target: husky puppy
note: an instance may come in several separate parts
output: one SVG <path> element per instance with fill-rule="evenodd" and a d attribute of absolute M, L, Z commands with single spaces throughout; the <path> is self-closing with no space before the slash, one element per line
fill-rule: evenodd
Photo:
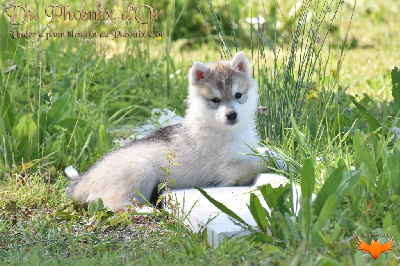
<path fill-rule="evenodd" d="M 258 98 L 256 82 L 251 77 L 251 67 L 248 59 L 243 52 L 238 52 L 231 61 L 220 61 L 207 64 L 196 61 L 189 71 L 189 94 L 187 99 L 188 107 L 185 118 L 182 122 L 159 129 L 146 137 L 109 153 L 102 158 L 88 170 L 80 175 L 73 167 L 68 167 L 65 171 L 70 180 L 69 187 L 67 191 L 68 196 L 73 198 L 76 203 L 90 203 L 102 198 L 104 205 L 112 209 L 119 209 L 131 204 L 133 199 L 143 203 L 143 199 L 137 192 L 149 199 L 159 183 L 166 181 L 166 173 L 159 168 L 168 166 L 168 160 L 165 156 L 172 150 L 177 157 L 172 161 L 180 164 L 171 166 L 169 179 L 174 179 L 178 188 L 186 188 L 194 186 L 214 186 L 247 185 L 253 181 L 255 173 L 265 168 L 260 165 L 261 160 L 255 156 L 247 156 L 240 153 L 252 153 L 249 146 L 257 144 L 257 137 L 254 129 Z"/>

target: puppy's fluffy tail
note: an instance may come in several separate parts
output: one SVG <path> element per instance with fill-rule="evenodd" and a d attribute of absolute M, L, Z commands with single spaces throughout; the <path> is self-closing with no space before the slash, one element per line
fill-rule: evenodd
<path fill-rule="evenodd" d="M 68 166 L 65 170 L 65 173 L 69 179 L 69 185 L 67 189 L 66 188 L 66 193 L 68 197 L 72 197 L 74 189 L 78 183 L 79 179 L 80 179 L 78 171 L 72 166 Z"/>
<path fill-rule="evenodd" d="M 72 166 L 68 166 L 65 170 L 65 173 L 70 180 L 74 180 L 78 178 L 79 176 L 79 174 L 77 170 Z"/>

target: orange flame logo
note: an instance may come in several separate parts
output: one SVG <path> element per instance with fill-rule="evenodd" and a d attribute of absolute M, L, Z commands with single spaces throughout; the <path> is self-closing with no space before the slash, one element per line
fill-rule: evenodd
<path fill-rule="evenodd" d="M 357 244 L 357 248 L 365 253 L 370 253 L 372 257 L 376 260 L 382 252 L 386 254 L 386 251 L 392 250 L 394 245 L 393 236 L 390 240 L 383 244 L 381 244 L 379 238 L 377 241 L 371 240 L 371 244 L 367 244 L 358 237 Z"/>

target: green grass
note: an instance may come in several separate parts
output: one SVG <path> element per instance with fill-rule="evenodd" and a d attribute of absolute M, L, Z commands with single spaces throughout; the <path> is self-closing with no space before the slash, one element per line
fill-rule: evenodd
<path fill-rule="evenodd" d="M 399 54 L 400 33 L 395 16 L 400 8 L 397 2 L 368 0 L 357 3 L 355 10 L 349 1 L 336 7 L 338 2 L 311 2 L 307 9 L 315 15 L 300 27 L 297 21 L 308 14 L 299 12 L 296 19 L 287 16 L 295 1 L 283 1 L 279 4 L 239 0 L 226 4 L 216 1 L 200 4 L 200 11 L 181 1 L 153 1 L 149 4 L 165 11 L 167 15 L 152 25 L 144 25 L 142 29 L 156 28 L 167 33 L 162 39 L 126 40 L 89 40 L 74 38 L 45 40 L 11 39 L 9 31 L 17 28 L 9 24 L 4 13 L 0 15 L 0 233 L 0 263 L 16 265 L 27 264 L 249 264 L 397 265 L 399 257 L 400 187 L 400 138 L 391 131 L 399 126 L 399 85 L 398 71 L 391 74 Z M 270 215 L 264 211 L 256 197 L 251 196 L 250 209 L 258 224 L 249 238 L 227 240 L 217 248 L 210 247 L 203 232 L 191 232 L 181 220 L 164 212 L 144 217 L 131 212 L 114 213 L 104 208 L 101 203 L 91 205 L 85 210 L 73 205 L 63 192 L 68 182 L 63 173 L 64 166 L 73 165 L 82 171 L 113 147 L 110 129 L 126 125 L 135 126 L 147 120 L 153 108 L 169 108 L 184 116 L 188 69 L 194 61 L 212 61 L 230 57 L 237 49 L 245 51 L 251 59 L 260 94 L 260 104 L 267 107 L 267 112 L 258 116 L 258 127 L 264 145 L 278 152 L 290 166 L 290 171 L 279 172 L 302 186 L 302 206 L 297 217 L 290 201 L 290 186 L 274 189 L 265 186 L 259 191 L 272 210 Z M 396 242 L 396 247 L 376 260 L 356 249 L 356 234 L 390 234 Z M 72 21 L 49 25 L 48 31 L 111 31 L 117 29 L 133 32 L 134 28 L 124 25 L 93 25 Z M 38 21 L 19 26 L 20 30 L 40 31 L 48 22 L 42 15 Z M 263 30 L 246 24 L 245 19 L 258 14 L 267 19 Z M 41 14 L 50 2 L 42 0 L 29 5 Z M 98 4 L 73 2 L 70 9 L 90 9 Z M 122 11 L 123 2 L 107 2 L 106 7 Z M 275 17 L 284 25 L 275 31 Z M 310 200 L 311 193 L 318 195 L 313 204 Z M 15 64 L 15 70 L 4 71 Z"/>

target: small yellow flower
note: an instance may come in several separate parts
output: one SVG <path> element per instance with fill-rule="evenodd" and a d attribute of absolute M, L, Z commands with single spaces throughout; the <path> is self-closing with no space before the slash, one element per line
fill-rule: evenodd
<path fill-rule="evenodd" d="M 163 37 L 160 36 L 156 37 L 156 40 L 162 40 L 162 38 Z"/>
<path fill-rule="evenodd" d="M 331 75 L 336 78 L 338 74 L 337 75 L 337 71 L 338 70 L 335 69 L 331 70 Z"/>
<path fill-rule="evenodd" d="M 315 90 L 311 89 L 312 90 L 309 90 L 307 94 L 307 98 L 310 99 L 315 98 Z"/>

